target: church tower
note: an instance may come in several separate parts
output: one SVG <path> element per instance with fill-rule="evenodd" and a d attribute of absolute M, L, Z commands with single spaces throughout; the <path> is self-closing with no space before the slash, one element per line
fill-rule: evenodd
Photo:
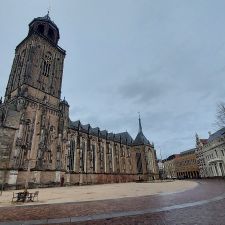
<path fill-rule="evenodd" d="M 57 45 L 60 37 L 58 28 L 55 23 L 51 20 L 49 14 L 45 15 L 47 16 L 34 18 L 29 25 L 29 31 L 27 37 L 16 47 L 14 59 L 5 94 L 4 102 L 0 101 L 0 179 L 4 179 L 5 183 L 14 184 L 20 176 L 20 171 L 35 170 L 36 172 L 46 170 L 54 170 L 61 171 L 65 164 L 62 159 L 64 158 L 65 148 L 66 127 L 68 124 L 68 115 L 69 105 L 65 100 L 60 101 L 64 59 L 67 52 Z M 41 179 L 40 174 L 34 179 Z"/>
<path fill-rule="evenodd" d="M 5 94 L 4 102 L 0 98 L 0 183 L 5 183 L 5 188 L 14 186 L 25 187 L 31 186 L 36 187 L 44 185 L 58 185 L 64 181 L 69 184 L 97 183 L 118 182 L 155 179 L 158 175 L 154 145 L 149 142 L 142 130 L 141 119 L 139 116 L 139 131 L 134 141 L 128 132 L 117 133 L 117 134 L 96 128 L 92 128 L 90 124 L 82 125 L 80 121 L 72 122 L 69 118 L 69 105 L 65 98 L 61 101 L 61 91 L 64 59 L 67 52 L 57 45 L 60 37 L 58 27 L 50 18 L 49 14 L 45 15 L 47 16 L 34 18 L 29 25 L 29 29 L 27 37 L 16 47 L 15 55 Z"/>
<path fill-rule="evenodd" d="M 29 25 L 29 31 L 27 37 L 16 47 L 14 59 L 5 95 L 5 100 L 8 102 L 12 98 L 17 95 L 24 94 L 31 96 L 35 98 L 42 98 L 42 95 L 40 93 L 46 94 L 49 99 L 51 96 L 60 100 L 63 68 L 64 59 L 65 55 L 65 51 L 57 45 L 59 38 L 59 32 L 58 28 L 55 23 L 51 20 L 48 14 L 46 16 L 42 17 L 35 18 Z"/>

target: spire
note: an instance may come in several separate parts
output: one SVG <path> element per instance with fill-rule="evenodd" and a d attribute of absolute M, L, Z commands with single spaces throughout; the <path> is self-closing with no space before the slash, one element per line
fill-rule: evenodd
<path fill-rule="evenodd" d="M 49 5 L 47 15 L 48 18 L 50 18 L 49 14 L 51 10 L 51 4 L 50 0 L 49 1 Z"/>
<path fill-rule="evenodd" d="M 139 116 L 139 130 L 137 135 L 133 143 L 134 146 L 146 145 L 150 145 L 150 144 L 149 140 L 145 137 L 142 131 L 142 127 L 141 123 L 140 112 L 138 112 Z"/>
<path fill-rule="evenodd" d="M 141 133 L 142 131 L 142 127 L 141 123 L 140 112 L 138 112 L 139 116 L 139 132 L 137 133 Z"/>
<path fill-rule="evenodd" d="M 196 144 L 199 140 L 199 137 L 197 133 L 195 134 L 196 142 Z"/>

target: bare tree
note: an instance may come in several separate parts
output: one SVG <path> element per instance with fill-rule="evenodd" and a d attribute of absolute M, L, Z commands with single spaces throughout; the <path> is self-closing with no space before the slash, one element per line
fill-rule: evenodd
<path fill-rule="evenodd" d="M 220 102 L 217 106 L 216 119 L 216 125 L 221 128 L 224 127 L 225 127 L 225 104 L 224 102 Z"/>

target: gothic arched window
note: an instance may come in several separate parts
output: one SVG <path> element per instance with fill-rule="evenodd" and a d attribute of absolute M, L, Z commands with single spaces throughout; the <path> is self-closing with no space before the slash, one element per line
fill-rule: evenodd
<path fill-rule="evenodd" d="M 52 59 L 52 54 L 50 52 L 46 52 L 48 53 L 44 56 L 42 67 L 42 74 L 45 76 L 49 76 L 50 72 L 50 70 Z"/>

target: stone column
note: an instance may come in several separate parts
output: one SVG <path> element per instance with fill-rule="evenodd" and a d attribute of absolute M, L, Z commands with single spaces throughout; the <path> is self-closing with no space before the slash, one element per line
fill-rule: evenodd
<path fill-rule="evenodd" d="M 87 170 L 87 157 L 88 159 L 87 154 L 87 142 L 85 139 L 84 144 L 84 148 L 83 149 L 84 153 L 84 157 L 83 162 L 84 160 L 83 164 L 84 162 L 84 171 L 86 174 Z"/>
<path fill-rule="evenodd" d="M 80 148 L 77 148 L 76 151 L 76 158 L 75 167 L 75 171 L 79 173 L 80 171 Z"/>
<path fill-rule="evenodd" d="M 222 176 L 222 172 L 220 168 L 218 161 L 215 165 L 217 167 L 218 175 L 218 176 Z"/>
<path fill-rule="evenodd" d="M 217 176 L 216 169 L 215 170 L 215 165 L 213 163 L 211 167 L 212 169 L 213 173 L 212 176 L 214 176 L 212 177 Z"/>
<path fill-rule="evenodd" d="M 32 161 L 34 162 L 31 162 L 32 167 L 34 167 L 36 164 L 37 157 L 38 143 L 39 142 L 38 139 L 39 137 L 37 136 L 38 130 L 38 124 L 40 116 L 40 112 L 38 109 L 35 113 L 34 131 L 33 132 L 32 142 L 30 155 L 31 159 L 36 159 Z"/>
<path fill-rule="evenodd" d="M 97 142 L 96 147 L 96 172 L 98 173 L 102 172 L 100 170 L 100 150 L 101 146 L 100 142 Z"/>
<path fill-rule="evenodd" d="M 76 149 L 77 145 L 77 144 L 75 140 L 74 141 L 75 145 L 74 143 L 74 150 L 73 148 L 74 154 L 74 160 L 73 171 L 77 172 L 76 168 L 77 162 L 77 147 Z"/>
<path fill-rule="evenodd" d="M 94 160 L 95 166 L 95 171 L 93 172 L 97 173 L 98 171 L 98 144 L 97 146 L 96 142 L 94 142 L 95 147 L 94 152 L 95 150 L 95 162 Z"/>
<path fill-rule="evenodd" d="M 104 157 L 104 172 L 107 173 L 107 171 L 108 160 L 107 155 L 108 157 L 107 151 L 107 144 L 105 143 L 103 143 L 104 149 L 104 153 L 103 151 Z"/>
<path fill-rule="evenodd" d="M 111 147 L 112 151 L 112 171 L 115 172 L 115 161 L 114 154 L 115 156 L 114 151 L 114 145 L 113 143 Z"/>

